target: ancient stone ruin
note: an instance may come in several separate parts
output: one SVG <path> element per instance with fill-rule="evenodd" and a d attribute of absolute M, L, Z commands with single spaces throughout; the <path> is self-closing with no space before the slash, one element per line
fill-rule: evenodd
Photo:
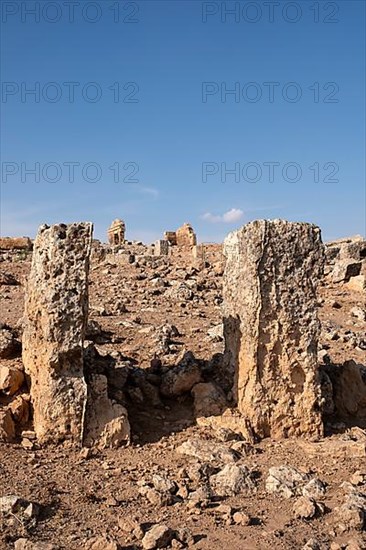
<path fill-rule="evenodd" d="M 184 225 L 177 229 L 176 234 L 177 246 L 182 247 L 194 247 L 197 243 L 196 235 L 192 227 L 189 223 L 185 223 Z"/>
<path fill-rule="evenodd" d="M 333 283 L 349 283 L 353 288 L 361 290 L 366 290 L 366 241 L 359 235 L 354 237 L 330 242 L 326 244 L 326 256 L 327 264 L 325 273 L 331 275 Z"/>
<path fill-rule="evenodd" d="M 319 227 L 304 223 L 293 223 L 280 220 L 268 221 L 262 220 L 250 223 L 239 230 L 229 234 L 224 243 L 224 253 L 226 260 L 224 279 L 224 319 L 225 357 L 229 374 L 234 375 L 234 392 L 239 410 L 257 436 L 278 438 L 305 435 L 321 435 L 323 430 L 320 409 L 320 385 L 317 369 L 317 345 L 320 326 L 317 318 L 316 299 L 316 287 L 323 270 L 324 256 Z"/>
<path fill-rule="evenodd" d="M 109 401 L 105 376 L 88 373 L 88 384 L 85 379 L 84 356 L 84 340 L 88 316 L 88 276 L 93 227 L 91 223 L 75 223 L 68 225 L 41 226 L 35 241 L 31 270 L 26 295 L 23 341 L 23 363 L 30 380 L 30 392 L 32 401 L 34 429 L 39 442 L 56 442 L 68 439 L 78 444 L 110 446 L 117 446 L 123 441 L 129 440 L 129 427 L 126 409 Z"/>
<path fill-rule="evenodd" d="M 160 239 L 162 240 L 157 240 L 153 245 L 153 255 L 156 256 L 165 256 L 169 255 L 170 251 L 170 243 L 168 240 Z"/>
<path fill-rule="evenodd" d="M 351 238 L 327 244 L 324 256 L 319 229 L 309 224 L 262 220 L 250 223 L 227 237 L 224 249 L 222 243 L 172 244 L 164 238 L 149 246 L 139 241 L 126 241 L 117 246 L 93 240 L 90 222 L 40 228 L 33 251 L 21 249 L 17 238 L 0 250 L 0 548 L 19 550 L 102 549 L 214 548 L 225 545 L 231 548 L 298 548 L 302 550 L 363 550 L 366 524 L 366 378 L 365 239 Z M 315 528 L 317 539 L 303 545 Z M 129 450 L 109 451 L 132 442 Z M 322 331 L 318 342 L 318 311 Z"/>
<path fill-rule="evenodd" d="M 35 241 L 31 272 L 28 282 L 25 310 L 25 324 L 23 336 L 23 363 L 31 381 L 31 394 L 34 418 L 34 428 L 39 441 L 56 441 L 67 438 L 81 442 L 83 430 L 83 421 L 87 397 L 87 389 L 83 372 L 83 344 L 87 319 L 88 305 L 88 281 L 89 259 L 92 236 L 92 223 L 81 224 L 41 226 Z"/>
<path fill-rule="evenodd" d="M 198 378 L 187 384 L 193 396 L 195 417 L 216 417 L 222 425 L 235 425 L 238 430 L 250 436 L 279 438 L 304 435 L 322 435 L 324 415 L 337 412 L 339 418 L 365 418 L 362 384 L 359 392 L 352 390 L 355 400 L 343 406 L 350 372 L 354 373 L 355 388 L 363 375 L 359 366 L 322 369 L 318 374 L 318 344 L 319 324 L 317 316 L 316 288 L 323 272 L 324 252 L 319 229 L 311 224 L 261 220 L 250 223 L 227 237 L 224 244 L 225 265 L 222 313 L 224 322 L 211 330 L 212 338 L 226 342 L 223 363 L 212 374 L 212 380 L 203 375 L 192 358 Z M 58 441 L 66 439 L 89 446 L 116 447 L 130 440 L 130 428 L 125 397 L 135 390 L 123 386 L 131 372 L 121 367 L 117 376 L 113 366 L 102 366 L 102 359 L 85 360 L 96 353 L 89 339 L 84 345 L 85 330 L 88 323 L 88 286 L 89 256 L 93 246 L 104 251 L 97 263 L 111 254 L 116 261 L 125 256 L 129 263 L 140 263 L 143 271 L 147 261 L 174 264 L 170 250 L 191 248 L 196 238 L 190 225 L 186 224 L 175 233 L 176 244 L 172 245 L 167 239 L 157 241 L 149 250 L 143 243 L 125 241 L 118 253 L 92 240 L 92 223 L 77 223 L 69 225 L 42 226 L 35 241 L 31 271 L 27 285 L 23 340 L 23 362 L 30 388 L 35 433 L 39 442 Z M 364 240 L 352 241 L 328 248 L 328 274 L 331 278 L 338 261 L 350 256 L 364 268 Z M 139 371 L 139 382 L 156 404 L 167 395 L 165 382 L 171 376 L 176 380 L 187 374 L 181 361 L 162 376 L 157 388 L 142 382 L 146 373 Z M 212 274 L 222 277 L 221 245 L 192 247 L 201 260 L 221 259 Z M 183 281 L 176 287 L 175 282 L 165 290 L 165 298 L 191 303 L 194 293 Z M 110 397 L 116 389 L 111 381 L 122 373 L 124 382 L 117 389 L 117 398 L 114 402 Z M 324 384 L 330 386 L 332 408 L 324 404 Z M 125 305 L 112 305 L 117 315 L 126 311 Z M 152 296 L 158 296 L 165 287 L 159 283 L 159 289 L 153 289 Z M 120 231 L 124 224 L 118 220 L 111 225 Z M 191 272 L 193 276 L 202 265 L 197 263 Z M 4 280 L 7 285 L 12 284 L 8 276 Z"/>
<path fill-rule="evenodd" d="M 164 232 L 164 240 L 168 241 L 170 245 L 175 246 L 177 245 L 177 239 L 176 232 L 174 231 L 168 231 Z"/>
<path fill-rule="evenodd" d="M 111 246 L 120 246 L 124 244 L 125 238 L 125 225 L 124 221 L 119 219 L 115 219 L 108 230 L 108 241 Z"/>
<path fill-rule="evenodd" d="M 0 250 L 21 250 L 28 251 L 32 250 L 32 240 L 28 237 L 0 237 Z"/>
<path fill-rule="evenodd" d="M 164 239 L 168 241 L 172 246 L 185 247 L 192 247 L 197 244 L 197 240 L 196 235 L 192 227 L 189 223 L 186 223 L 174 232 L 172 231 L 168 231 L 164 233 Z"/>

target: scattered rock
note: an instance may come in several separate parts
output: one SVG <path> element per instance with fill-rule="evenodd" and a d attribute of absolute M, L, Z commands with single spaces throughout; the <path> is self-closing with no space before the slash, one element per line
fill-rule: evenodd
<path fill-rule="evenodd" d="M 14 357 L 19 353 L 20 346 L 9 327 L 2 325 L 0 328 L 0 359 L 5 359 Z"/>
<path fill-rule="evenodd" d="M 321 547 L 319 543 L 316 539 L 313 538 L 308 540 L 306 544 L 302 547 L 302 550 L 321 550 Z"/>
<path fill-rule="evenodd" d="M 219 342 L 223 340 L 223 334 L 224 326 L 221 322 L 220 324 L 216 325 L 208 330 L 207 333 L 211 340 L 215 342 Z"/>
<path fill-rule="evenodd" d="M 154 475 L 152 479 L 153 485 L 156 490 L 160 492 L 167 493 L 175 493 L 177 489 L 177 487 L 176 483 L 168 478 L 169 477 L 158 475 Z"/>
<path fill-rule="evenodd" d="M 16 540 L 14 544 L 14 550 L 57 550 L 58 547 L 50 543 L 38 542 L 33 542 L 29 540 L 24 538 L 19 538 L 21 539 Z"/>
<path fill-rule="evenodd" d="M 82 550 L 119 550 L 120 546 L 113 540 L 107 536 L 101 536 L 99 537 L 95 537 L 87 541 L 84 546 Z"/>
<path fill-rule="evenodd" d="M 170 528 L 163 524 L 158 524 L 154 526 L 147 532 L 142 540 L 142 546 L 144 550 L 152 550 L 156 549 L 165 548 L 171 543 L 174 533 Z"/>
<path fill-rule="evenodd" d="M 265 483 L 267 492 L 279 494 L 285 498 L 290 498 L 301 493 L 301 489 L 308 480 L 309 476 L 307 474 L 303 474 L 294 468 L 285 466 L 280 466 L 278 467 L 271 467 L 269 470 L 269 474 Z"/>
<path fill-rule="evenodd" d="M 19 369 L 11 366 L 0 365 L 0 391 L 2 391 L 6 394 L 11 396 L 15 394 L 19 390 L 22 385 L 24 381 L 24 376 L 23 372 Z"/>
<path fill-rule="evenodd" d="M 341 532 L 347 531 L 353 529 L 361 532 L 364 527 L 366 519 L 366 496 L 353 490 L 347 495 L 345 502 L 339 507 L 335 509 L 335 516 L 337 525 Z"/>
<path fill-rule="evenodd" d="M 252 475 L 246 466 L 239 466 L 231 464 L 227 464 L 219 473 L 215 474 L 210 477 L 210 484 L 214 494 L 217 496 L 230 496 L 245 492 L 253 492 L 256 486 Z"/>
<path fill-rule="evenodd" d="M 19 395 L 12 400 L 8 406 L 9 409 L 13 418 L 16 423 L 22 425 L 26 424 L 29 420 L 30 414 L 29 398 L 29 394 L 23 394 Z"/>
<path fill-rule="evenodd" d="M 196 383 L 197 384 L 201 379 L 201 371 L 199 366 L 194 363 L 189 363 L 185 365 L 179 365 L 168 370 L 168 372 L 163 375 L 160 390 L 163 396 L 170 397 L 174 397 L 190 391 Z"/>
<path fill-rule="evenodd" d="M 193 387 L 191 392 L 194 399 L 194 413 L 196 417 L 205 417 L 219 415 L 221 414 L 227 405 L 225 394 L 218 386 L 211 382 L 207 383 L 198 383 Z"/>
<path fill-rule="evenodd" d="M 314 500 L 305 496 L 298 498 L 294 504 L 293 509 L 295 517 L 303 518 L 308 519 L 315 517 L 317 510 L 316 504 Z"/>
<path fill-rule="evenodd" d="M 177 448 L 176 451 L 180 454 L 182 454 L 195 457 L 204 462 L 212 462 L 220 464 L 231 463 L 236 462 L 239 457 L 238 453 L 222 445 L 216 444 L 211 441 L 197 440 L 189 439 Z"/>
<path fill-rule="evenodd" d="M 92 375 L 89 379 L 88 390 L 89 394 L 85 416 L 86 420 L 85 422 L 86 426 L 84 436 L 84 445 L 88 447 L 95 445 L 101 448 L 117 448 L 124 444 L 129 444 L 130 440 L 130 427 L 127 410 L 121 405 L 109 399 L 108 395 L 107 378 L 103 375 Z"/>
<path fill-rule="evenodd" d="M 29 502 L 22 498 L 17 495 L 7 495 L 0 498 L 0 513 L 6 514 L 13 513 L 17 513 L 21 509 L 25 509 L 29 504 Z"/>
<path fill-rule="evenodd" d="M 0 274 L 0 286 L 3 285 L 16 286 L 20 284 L 16 278 L 10 273 L 8 273 L 1 271 Z"/>
<path fill-rule="evenodd" d="M 195 542 L 193 536 L 191 532 L 188 528 L 183 527 L 175 531 L 175 538 L 183 544 L 184 545 L 189 547 L 187 548 L 191 548 Z"/>
<path fill-rule="evenodd" d="M 15 425 L 11 413 L 9 409 L 0 409 L 0 441 L 9 442 L 14 441 L 15 437 Z"/>
<path fill-rule="evenodd" d="M 366 481 L 366 473 L 363 473 L 359 471 L 357 471 L 351 476 L 350 481 L 350 482 L 352 485 L 356 485 L 356 486 L 364 484 Z"/>
<path fill-rule="evenodd" d="M 326 487 L 324 483 L 318 479 L 314 478 L 313 478 L 303 487 L 302 492 L 302 493 L 304 497 L 308 497 L 312 499 L 320 498 L 324 496 L 326 492 Z"/>
<path fill-rule="evenodd" d="M 233 515 L 233 520 L 236 524 L 244 526 L 250 525 L 251 520 L 250 516 L 243 512 L 235 512 Z"/>
<path fill-rule="evenodd" d="M 350 312 L 352 317 L 354 317 L 360 320 L 361 321 L 366 321 L 366 310 L 358 306 L 352 307 Z"/>

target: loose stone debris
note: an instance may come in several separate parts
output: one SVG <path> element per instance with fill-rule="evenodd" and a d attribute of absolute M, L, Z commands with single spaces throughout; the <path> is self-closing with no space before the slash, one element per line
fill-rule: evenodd
<path fill-rule="evenodd" d="M 199 244 L 190 223 L 151 245 L 126 240 L 126 223 L 118 218 L 108 232 L 108 246 L 92 239 L 92 224 L 82 223 L 41 227 L 34 243 L 27 239 L 0 240 L 0 454 L 0 547 L 28 550 L 121 550 L 125 548 L 240 548 L 258 550 L 282 549 L 357 550 L 366 548 L 366 384 L 365 241 L 360 237 L 322 245 L 319 229 L 309 224 L 260 220 L 229 235 L 224 246 Z"/>

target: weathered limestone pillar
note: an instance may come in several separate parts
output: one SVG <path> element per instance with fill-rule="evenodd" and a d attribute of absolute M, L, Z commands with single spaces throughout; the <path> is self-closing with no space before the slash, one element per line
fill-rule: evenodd
<path fill-rule="evenodd" d="M 39 442 L 57 441 L 67 439 L 80 443 L 83 435 L 83 419 L 86 405 L 87 391 L 83 370 L 83 344 L 88 312 L 88 285 L 89 257 L 91 248 L 93 227 L 91 223 L 74 223 L 69 225 L 41 226 L 34 244 L 34 248 L 31 271 L 28 282 L 25 306 L 25 326 L 23 336 L 23 361 L 26 372 L 30 377 L 35 431 Z"/>
<path fill-rule="evenodd" d="M 159 256 L 163 255 L 168 256 L 169 254 L 169 249 L 170 245 L 169 241 L 165 240 L 156 240 L 154 244 L 154 256 Z"/>
<path fill-rule="evenodd" d="M 229 374 L 234 373 L 234 390 L 239 410 L 257 436 L 279 438 L 303 435 L 321 435 L 323 428 L 319 407 L 320 397 L 320 386 L 317 369 L 317 346 L 320 325 L 317 318 L 316 297 L 316 287 L 323 270 L 324 254 L 319 227 L 305 223 L 294 223 L 281 220 L 258 220 L 250 223 L 238 230 L 229 234 L 224 243 L 224 254 L 226 258 L 224 281 L 224 318 L 225 360 Z"/>

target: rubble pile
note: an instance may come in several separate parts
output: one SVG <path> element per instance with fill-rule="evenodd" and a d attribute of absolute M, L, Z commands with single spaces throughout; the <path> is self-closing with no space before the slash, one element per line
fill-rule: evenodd
<path fill-rule="evenodd" d="M 229 234 L 223 245 L 199 245 L 189 223 L 151 246 L 125 240 L 125 222 L 117 219 L 110 229 L 108 246 L 92 240 L 92 223 L 41 226 L 33 246 L 15 239 L 0 250 L 0 303 L 2 314 L 0 329 L 0 481 L 0 547 L 31 550 L 154 548 L 217 548 L 223 546 L 253 549 L 291 548 L 330 550 L 363 550 L 366 546 L 366 376 L 365 241 L 360 237 L 322 245 L 319 229 L 311 224 L 259 220 Z"/>

